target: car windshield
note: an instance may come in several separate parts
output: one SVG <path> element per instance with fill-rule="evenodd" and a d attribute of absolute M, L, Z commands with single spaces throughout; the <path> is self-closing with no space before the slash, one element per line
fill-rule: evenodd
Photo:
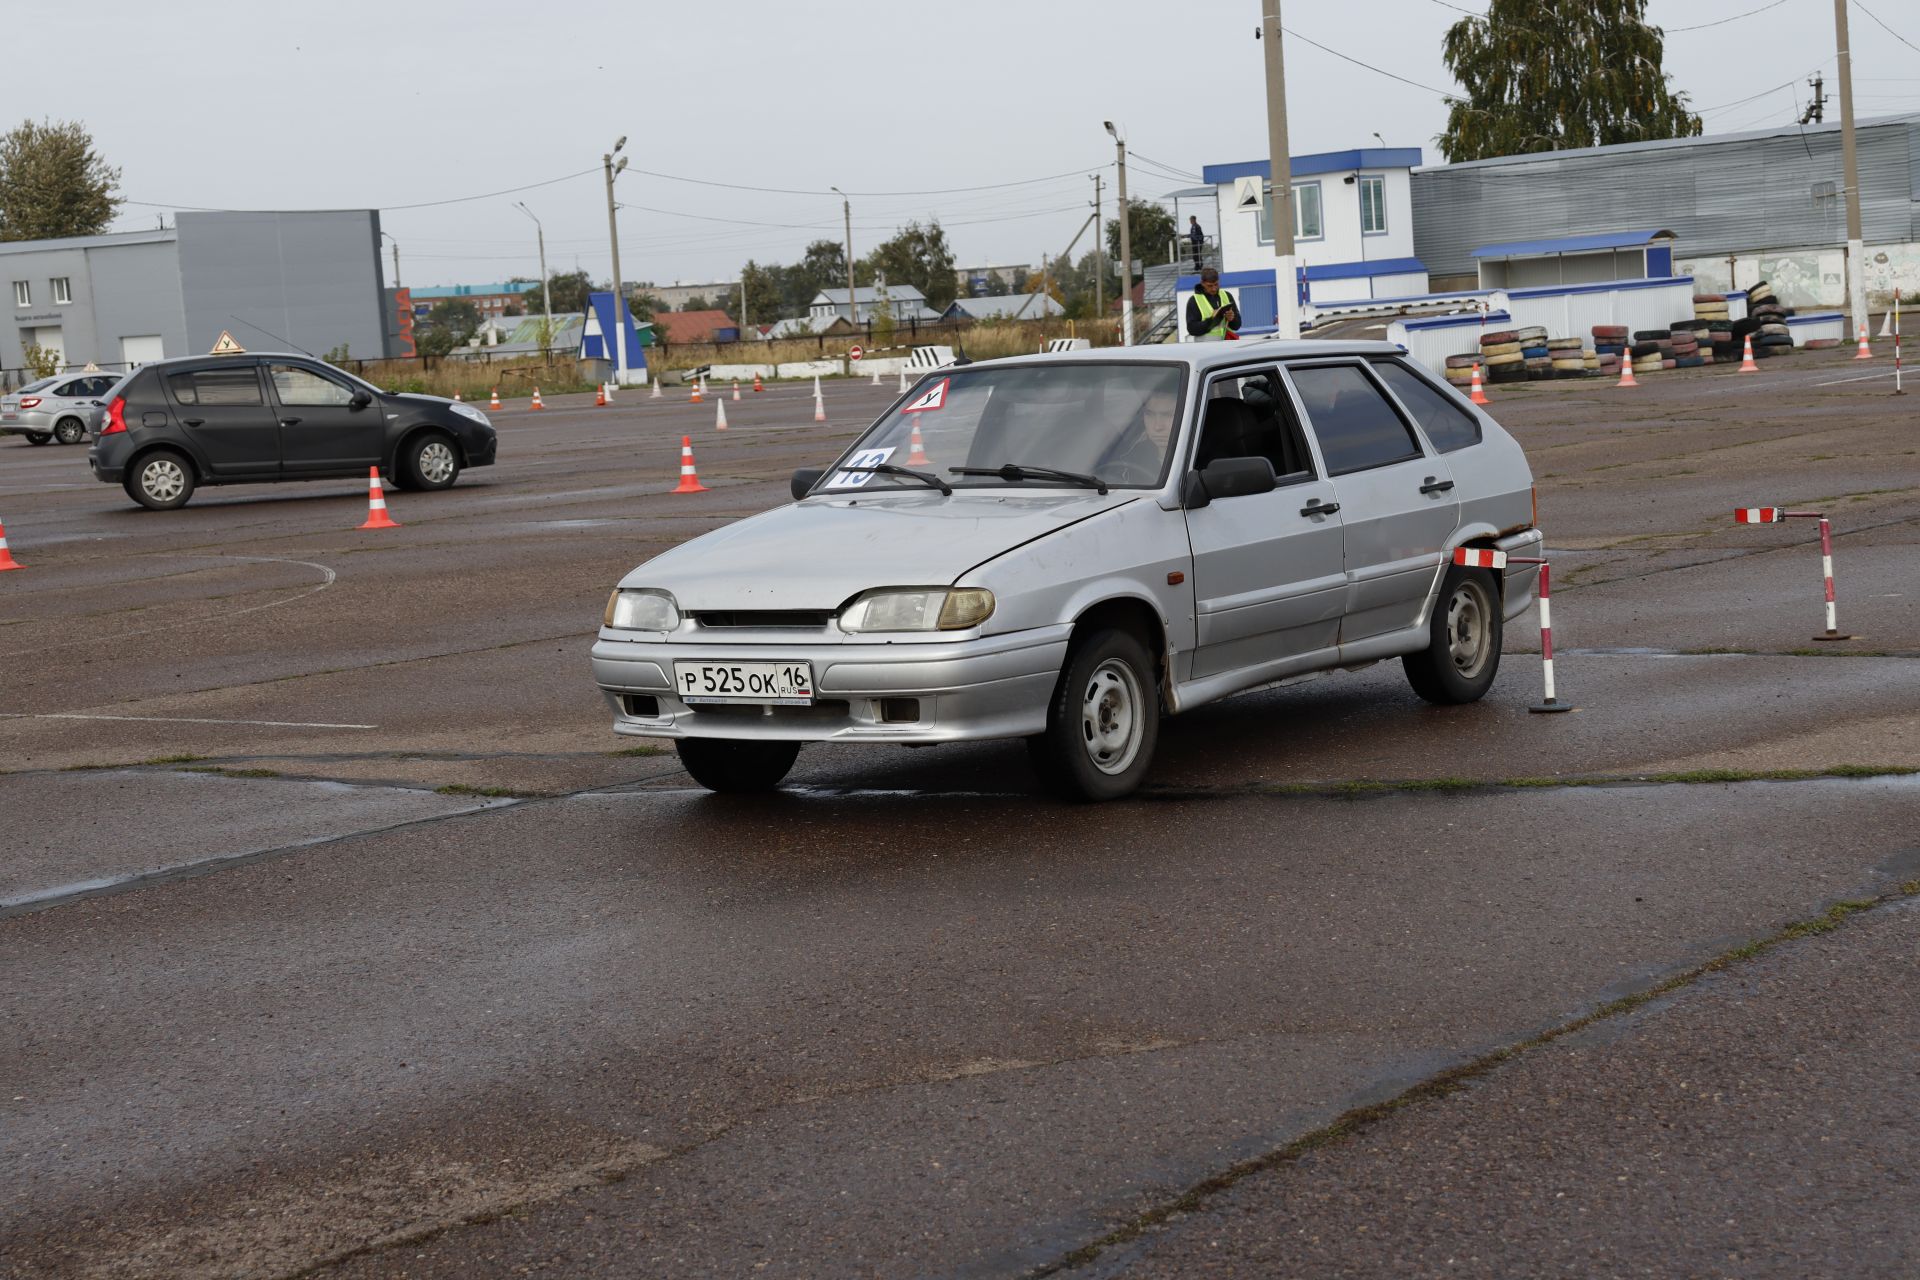
<path fill-rule="evenodd" d="M 1082 361 L 952 370 L 924 379 L 853 447 L 823 487 L 829 490 L 888 487 L 926 487 L 909 477 L 851 469 L 884 464 L 937 473 L 959 487 L 1082 487 L 1081 481 L 1097 481 L 1114 488 L 1156 488 L 1164 477 L 1182 391 L 1183 366 L 1175 364 Z M 1008 469 L 993 475 L 957 475 L 952 468 Z"/>

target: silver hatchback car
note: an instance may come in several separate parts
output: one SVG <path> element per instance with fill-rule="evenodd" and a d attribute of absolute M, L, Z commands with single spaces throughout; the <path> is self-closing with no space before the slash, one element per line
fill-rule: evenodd
<path fill-rule="evenodd" d="M 1488 416 L 1384 343 L 1267 342 L 1181 345 L 1015 358 L 938 371 L 904 395 L 829 468 L 795 473 L 793 502 L 693 539 L 633 570 L 611 595 L 591 660 L 620 734 L 673 738 L 691 776 L 714 791 L 758 791 L 778 785 L 805 742 L 927 743 L 1024 737 L 1043 782 L 1070 799 L 1113 799 L 1139 787 L 1152 763 L 1160 718 L 1240 692 L 1399 657 L 1418 695 L 1441 704 L 1474 701 L 1489 689 L 1499 662 L 1504 622 L 1531 606 L 1537 570 L 1515 564 L 1498 573 L 1451 564 L 1460 545 L 1531 555 L 1539 545 L 1529 467 L 1519 444 Z"/>
<path fill-rule="evenodd" d="M 0 433 L 24 434 L 31 444 L 43 445 L 54 439 L 64 445 L 84 441 L 98 401 L 122 376 L 81 371 L 38 380 L 0 398 Z"/>

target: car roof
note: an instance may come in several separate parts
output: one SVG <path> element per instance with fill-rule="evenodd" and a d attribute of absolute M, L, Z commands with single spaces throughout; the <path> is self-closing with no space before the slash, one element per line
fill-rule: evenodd
<path fill-rule="evenodd" d="M 1201 370 L 1265 359 L 1405 354 L 1404 347 L 1385 341 L 1338 341 L 1254 339 L 1231 342 L 1168 343 L 1128 347 L 1098 348 L 1056 353 L 1044 353 L 980 360 L 966 367 L 993 367 L 1082 362 L 1179 363 Z"/>

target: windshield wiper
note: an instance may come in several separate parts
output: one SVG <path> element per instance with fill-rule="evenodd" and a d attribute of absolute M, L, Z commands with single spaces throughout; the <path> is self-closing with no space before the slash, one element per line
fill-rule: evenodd
<path fill-rule="evenodd" d="M 880 463 L 866 466 L 848 466 L 837 469 L 842 472 L 867 472 L 912 478 L 938 488 L 946 496 L 952 496 L 953 490 L 951 485 L 934 473 L 910 469 L 887 463 Z"/>
<path fill-rule="evenodd" d="M 1108 484 L 1097 476 L 1060 470 L 1047 467 L 1008 462 L 997 468 L 963 467 L 948 467 L 949 474 L 980 476 L 997 476 L 1009 482 L 1018 482 L 1029 478 L 1060 480 L 1096 489 L 1103 496 L 1108 493 Z"/>

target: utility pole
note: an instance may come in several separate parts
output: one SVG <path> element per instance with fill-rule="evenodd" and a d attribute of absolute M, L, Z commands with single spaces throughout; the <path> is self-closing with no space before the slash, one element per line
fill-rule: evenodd
<path fill-rule="evenodd" d="M 1122 271 L 1121 275 L 1122 339 L 1124 346 L 1133 346 L 1134 340 L 1129 212 L 1126 177 L 1126 145 L 1112 121 L 1103 123 L 1107 132 L 1115 138 L 1117 153 L 1117 207 Z"/>
<path fill-rule="evenodd" d="M 1867 323 L 1867 304 L 1864 275 L 1864 254 L 1860 188 L 1857 159 L 1847 8 L 1849 0 L 1834 0 L 1841 112 L 1844 194 L 1847 218 L 1847 270 L 1852 321 L 1856 329 Z"/>
<path fill-rule="evenodd" d="M 1271 179 L 1269 196 L 1276 263 L 1277 337 L 1290 341 L 1301 336 L 1293 219 L 1280 8 L 1280 0 L 1261 0 L 1262 24 L 1259 35 L 1264 41 Z"/>
<path fill-rule="evenodd" d="M 401 288 L 399 249 L 397 238 L 382 230 L 379 235 L 392 242 L 393 279 L 392 287 L 396 289 Z M 161 229 L 164 230 L 164 215 L 162 215 Z"/>
<path fill-rule="evenodd" d="M 1816 72 L 1809 82 L 1812 92 L 1808 107 L 1801 118 L 1800 124 L 1824 122 L 1824 106 L 1826 99 L 1822 72 Z"/>
<path fill-rule="evenodd" d="M 615 142 L 611 152 L 603 155 L 612 259 L 612 285 L 615 307 L 614 332 L 610 339 L 614 350 L 615 384 L 626 386 L 626 354 L 624 336 L 626 308 L 619 256 L 614 182 L 617 175 L 627 167 L 628 159 L 623 156 L 615 163 L 614 156 L 622 150 L 627 139 L 624 135 Z"/>
<path fill-rule="evenodd" d="M 1103 241 L 1103 225 L 1101 217 L 1102 203 L 1102 175 L 1096 172 L 1092 177 L 1095 192 L 1093 204 L 1096 235 L 1094 250 L 1096 258 L 1096 317 L 1104 322 L 1104 279 L 1105 265 Z"/>
<path fill-rule="evenodd" d="M 851 237 L 850 204 L 845 194 L 836 187 L 829 187 L 832 192 L 843 195 L 843 215 L 846 238 L 846 259 L 850 324 L 857 328 L 859 324 L 856 292 L 855 288 L 853 244 Z"/>
<path fill-rule="evenodd" d="M 541 283 L 543 298 L 544 324 L 542 344 L 545 361 L 550 366 L 552 362 L 551 347 L 553 332 L 551 312 L 550 281 L 544 251 L 544 229 L 540 221 L 523 202 L 516 202 L 513 206 L 535 222 L 537 231 Z"/>

